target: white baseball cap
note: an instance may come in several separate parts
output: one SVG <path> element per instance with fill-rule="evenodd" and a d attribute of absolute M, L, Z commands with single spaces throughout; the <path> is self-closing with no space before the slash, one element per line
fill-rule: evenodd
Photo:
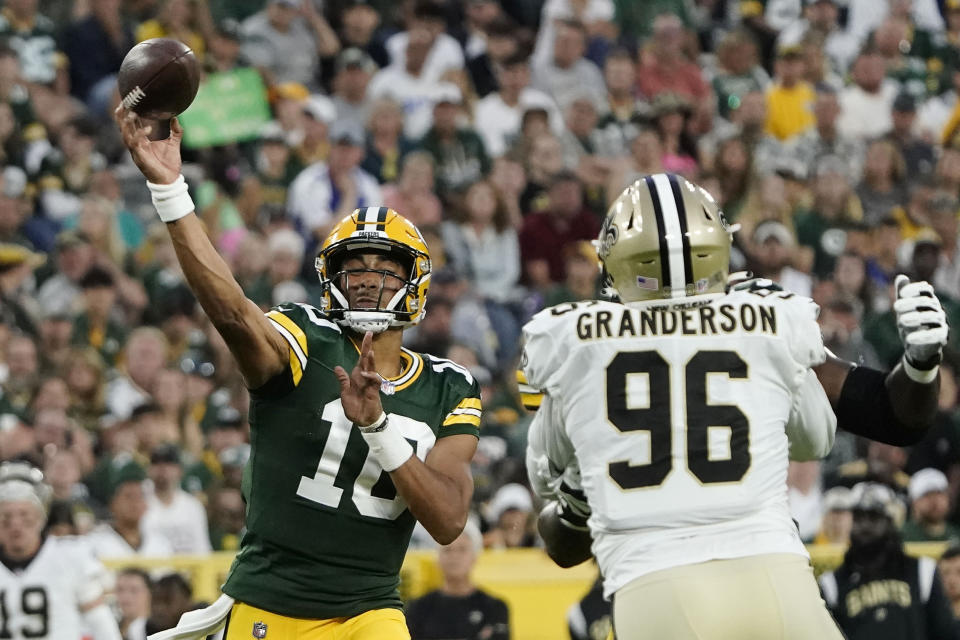
<path fill-rule="evenodd" d="M 925 468 L 914 473 L 910 480 L 908 491 L 911 501 L 915 501 L 928 493 L 938 491 L 946 491 L 948 487 L 948 481 L 945 475 L 939 470 L 932 468 Z"/>

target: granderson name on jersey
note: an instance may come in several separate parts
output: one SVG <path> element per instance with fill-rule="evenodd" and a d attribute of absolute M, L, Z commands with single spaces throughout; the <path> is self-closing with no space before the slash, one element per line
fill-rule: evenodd
<path fill-rule="evenodd" d="M 344 415 L 339 396 L 339 384 L 331 370 L 338 364 L 351 371 L 359 357 L 357 342 L 318 310 L 307 305 L 291 304 L 275 308 L 266 315 L 291 345 L 289 369 L 251 394 L 251 457 L 244 474 L 243 492 L 247 502 L 247 533 L 222 591 L 244 603 L 286 616 L 302 618 L 328 618 L 352 616 L 374 608 L 403 607 L 397 591 L 399 572 L 415 522 L 388 475 L 369 454 L 367 443 Z M 478 434 L 481 410 L 479 386 L 466 369 L 450 361 L 403 350 L 404 372 L 393 380 L 395 394 L 380 396 L 384 409 L 423 461 L 438 438 L 456 434 Z"/>

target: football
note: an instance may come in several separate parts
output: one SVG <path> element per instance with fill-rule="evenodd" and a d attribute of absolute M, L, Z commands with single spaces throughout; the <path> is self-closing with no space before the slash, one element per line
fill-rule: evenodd
<path fill-rule="evenodd" d="M 121 65 L 118 76 L 118 87 L 123 107 L 146 119 L 167 120 L 181 113 L 189 107 L 198 92 L 200 76 L 200 67 L 196 57 L 189 47 L 177 40 L 166 38 L 153 38 L 139 43 L 128 52 Z"/>

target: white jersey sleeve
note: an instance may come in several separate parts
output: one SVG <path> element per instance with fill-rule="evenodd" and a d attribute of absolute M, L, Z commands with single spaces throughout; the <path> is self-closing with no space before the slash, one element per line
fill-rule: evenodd
<path fill-rule="evenodd" d="M 526 378 L 526 383 L 533 389 L 548 393 L 551 384 L 566 359 L 566 349 L 563 341 L 558 338 L 558 330 L 564 321 L 565 314 L 574 308 L 572 304 L 565 304 L 546 309 L 536 314 L 523 328 L 522 338 L 523 348 L 521 359 L 521 369 Z"/>
<path fill-rule="evenodd" d="M 827 355 L 818 323 L 819 307 L 813 300 L 802 296 L 781 293 L 772 297 L 772 301 L 783 310 L 781 316 L 787 320 L 787 342 L 791 356 L 798 366 L 793 378 L 791 411 L 785 427 L 789 442 L 790 459 L 800 461 L 818 459 L 826 456 L 832 448 L 836 429 L 836 415 L 822 386 L 811 368 L 824 363 Z"/>
<path fill-rule="evenodd" d="M 545 395 L 528 431 L 528 443 L 526 455 L 526 466 L 531 487 L 538 496 L 549 499 L 555 497 L 568 467 L 576 464 L 573 447 L 563 430 L 563 417 L 560 411 L 560 404 Z"/>

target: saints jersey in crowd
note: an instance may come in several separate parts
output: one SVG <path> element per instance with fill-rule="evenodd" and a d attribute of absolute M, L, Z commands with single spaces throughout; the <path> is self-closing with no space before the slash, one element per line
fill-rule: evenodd
<path fill-rule="evenodd" d="M 103 597 L 103 582 L 106 571 L 81 542 L 68 538 L 47 537 L 34 558 L 25 564 L 13 563 L 1 555 L 0 578 L 0 638 L 42 638 L 48 640 L 78 640 L 83 626 L 81 611 Z"/>
<path fill-rule="evenodd" d="M 370 454 L 363 436 L 344 415 L 339 396 L 340 386 L 332 370 L 337 364 L 351 372 L 359 357 L 358 338 L 343 331 L 312 306 L 291 304 L 278 307 L 267 314 L 273 325 L 290 344 L 289 369 L 250 395 L 251 456 L 244 473 L 243 492 L 247 502 L 247 530 L 223 591 L 241 602 L 285 616 L 301 618 L 328 618 L 352 616 L 374 608 L 403 607 L 397 591 L 399 572 L 415 522 L 388 475 Z M 467 370 L 450 361 L 403 350 L 403 374 L 385 383 L 381 399 L 390 420 L 411 443 L 422 461 L 438 439 L 455 434 L 478 434 L 481 407 L 479 387 Z"/>
<path fill-rule="evenodd" d="M 829 609 L 841 628 L 850 640 L 891 640 L 905 638 L 920 640 L 957 637 L 957 623 L 951 613 L 950 603 L 936 568 L 936 562 L 930 558 L 917 558 L 896 554 L 894 559 L 867 576 L 845 564 L 835 571 L 823 574 L 819 580 L 822 593 Z"/>
<path fill-rule="evenodd" d="M 789 454 L 805 458 L 825 455 L 832 444 L 836 422 L 828 399 L 810 367 L 824 362 L 826 354 L 816 319 L 818 308 L 810 299 L 783 292 L 746 290 L 698 296 L 677 302 L 659 301 L 624 304 L 597 301 L 565 304 L 542 311 L 525 326 L 523 372 L 530 387 L 546 392 L 529 433 L 528 472 L 541 495 L 550 493 L 549 483 L 559 483 L 558 470 L 568 470 L 562 480 L 570 482 L 578 465 L 590 512 L 589 523 L 607 597 L 631 580 L 657 570 L 709 560 L 768 553 L 806 553 L 788 509 L 786 481 Z"/>

